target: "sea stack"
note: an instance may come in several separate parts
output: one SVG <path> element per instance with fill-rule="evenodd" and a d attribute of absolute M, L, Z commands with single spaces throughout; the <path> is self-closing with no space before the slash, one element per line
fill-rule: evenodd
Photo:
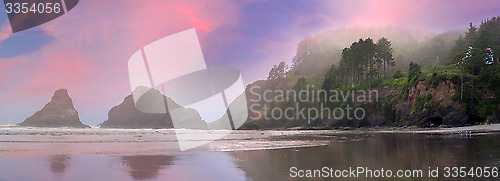
<path fill-rule="evenodd" d="M 38 127 L 75 127 L 79 128 L 88 127 L 80 121 L 78 113 L 74 107 L 72 100 L 69 95 L 67 89 L 58 89 L 54 94 L 51 101 L 48 103 L 39 111 L 19 124 L 19 126 Z"/>
<path fill-rule="evenodd" d="M 133 93 L 131 93 L 118 105 L 114 107 L 109 111 L 107 120 L 100 124 L 100 128 L 125 128 L 129 129 L 152 128 L 174 128 L 170 113 L 166 109 L 164 113 L 146 113 L 137 109 L 134 102 Z M 170 105 L 175 105 L 175 108 L 179 108 L 178 111 L 182 111 L 185 120 L 189 120 L 184 124 L 176 125 L 176 128 L 203 129 L 207 129 L 207 124 L 201 118 L 196 110 L 182 107 L 177 104 L 171 99 L 165 96 L 155 89 L 151 89 L 144 95 L 154 98 L 155 104 L 165 104 L 164 100 L 168 101 Z M 148 89 L 144 87 L 138 87 L 135 91 L 141 92 Z M 158 108 L 162 106 L 154 106 Z M 155 99 L 157 98 L 163 98 L 161 99 Z"/>

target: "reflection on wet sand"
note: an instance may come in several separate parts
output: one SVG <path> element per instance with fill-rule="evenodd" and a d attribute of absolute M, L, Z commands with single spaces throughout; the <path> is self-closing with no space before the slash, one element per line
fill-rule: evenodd
<path fill-rule="evenodd" d="M 66 155 L 54 155 L 56 156 L 51 156 L 48 158 L 50 163 L 50 168 L 51 172 L 58 176 L 60 176 L 64 174 L 68 166 L 70 165 L 71 161 L 71 157 Z"/>
<path fill-rule="evenodd" d="M 160 170 L 163 169 L 169 165 L 171 165 L 174 158 L 174 156 L 164 155 L 142 155 L 138 156 L 121 156 L 122 164 L 128 167 L 130 176 L 135 180 L 156 179 Z"/>
<path fill-rule="evenodd" d="M 498 166 L 500 162 L 500 134 L 491 134 L 467 136 L 411 134 L 346 134 L 338 135 L 334 134 L 321 137 L 313 137 L 309 139 L 326 139 L 332 141 L 328 146 L 266 150 L 223 152 L 202 151 L 156 155 L 99 155 L 65 154 L 43 157 L 26 157 L 0 158 L 0 180 L 125 180 L 302 180 L 298 178 L 290 178 L 290 167 L 296 167 L 300 169 L 320 169 L 324 167 L 330 167 L 334 169 L 347 169 L 351 167 L 365 167 L 376 170 L 381 168 L 394 170 L 403 169 L 420 169 L 425 170 L 429 167 L 485 167 Z M 358 181 L 368 178 L 357 178 Z M 130 147 L 137 146 L 131 143 Z M 29 175 L 24 171 L 29 170 Z M 298 139 L 294 137 L 289 139 Z"/>
<path fill-rule="evenodd" d="M 232 152 L 231 154 L 237 162 L 238 167 L 245 171 L 246 177 L 255 180 L 301 180 L 300 178 L 290 178 L 290 167 L 296 167 L 299 169 L 320 169 L 323 167 L 330 167 L 336 169 L 349 169 L 349 167 L 367 167 L 373 169 L 419 169 L 426 170 L 430 167 L 451 167 L 455 166 L 462 167 L 497 166 L 500 162 L 500 152 L 496 149 L 500 147 L 500 139 L 499 135 L 486 135 L 471 137 L 437 136 L 402 134 L 376 134 L 374 135 L 365 135 L 360 139 L 349 138 L 345 141 L 331 144 L 325 147 L 304 148 L 237 152 Z"/>

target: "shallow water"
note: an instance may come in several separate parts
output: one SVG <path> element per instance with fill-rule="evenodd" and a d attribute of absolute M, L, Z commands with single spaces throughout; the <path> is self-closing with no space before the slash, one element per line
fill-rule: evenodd
<path fill-rule="evenodd" d="M 300 169 L 320 169 L 324 167 L 330 167 L 336 169 L 349 169 L 349 167 L 364 167 L 375 170 L 380 168 L 396 170 L 401 169 L 419 169 L 427 171 L 429 167 L 469 167 L 500 166 L 500 134 L 492 134 L 468 136 L 445 135 L 405 134 L 382 134 L 364 134 L 342 135 L 337 139 L 326 146 L 269 150 L 223 152 L 203 151 L 184 153 L 145 155 L 122 155 L 60 154 L 44 156 L 0 157 L 0 180 L 300 180 L 290 176 L 290 167 L 296 167 Z M 370 180 L 370 178 L 361 177 L 352 179 Z M 423 180 L 428 180 L 425 172 Z M 441 173 L 440 179 L 444 178 Z"/>

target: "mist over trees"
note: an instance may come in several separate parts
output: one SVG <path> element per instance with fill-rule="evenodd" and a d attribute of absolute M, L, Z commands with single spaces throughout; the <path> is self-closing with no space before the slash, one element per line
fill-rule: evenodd
<path fill-rule="evenodd" d="M 324 84 L 329 84 L 335 79 L 340 78 L 340 81 L 344 84 L 351 84 L 351 86 L 358 85 L 363 80 L 369 80 L 369 87 L 371 84 L 371 80 L 375 77 L 380 77 L 380 74 L 385 72 L 386 65 L 393 66 L 395 65 L 392 53 L 391 42 L 386 38 L 381 38 L 375 43 L 371 38 L 367 38 L 366 40 L 360 39 L 356 42 L 352 43 L 350 47 L 344 48 L 342 52 L 342 57 L 340 61 L 338 70 L 333 65 L 324 77 L 323 88 L 328 87 Z"/>
<path fill-rule="evenodd" d="M 277 73 L 276 69 L 281 62 L 271 69 L 269 73 L 268 79 L 284 79 L 278 82 L 278 86 L 287 89 L 291 89 L 299 78 L 306 77 L 308 84 L 315 85 L 319 89 L 323 83 L 324 75 L 330 70 L 332 65 L 340 69 L 340 62 L 342 58 L 342 50 L 360 39 L 360 38 L 378 40 L 384 37 L 389 40 L 392 53 L 393 60 L 383 59 L 373 63 L 377 71 L 377 76 L 382 75 L 391 75 L 399 69 L 406 70 L 411 62 L 415 62 L 424 67 L 429 67 L 437 65 L 436 59 L 443 64 L 453 61 L 454 56 L 450 57 L 447 51 L 452 48 L 456 39 L 466 31 L 459 30 L 436 34 L 420 31 L 415 31 L 394 27 L 355 27 L 351 28 L 340 28 L 333 30 L 328 30 L 312 36 L 308 36 L 298 43 L 295 55 L 292 60 L 287 61 L 290 65 L 285 65 L 285 71 L 284 75 L 280 77 Z M 379 42 L 372 42 L 375 44 L 384 44 Z"/>
<path fill-rule="evenodd" d="M 498 17 L 482 23 L 479 28 L 472 26 L 467 30 L 457 30 L 436 34 L 419 31 L 414 31 L 393 27 L 368 27 L 341 28 L 334 30 L 328 30 L 312 36 L 308 36 L 298 43 L 295 55 L 292 60 L 279 62 L 269 72 L 268 80 L 273 80 L 273 87 L 280 89 L 292 89 L 299 79 L 304 78 L 307 83 L 316 89 L 338 88 L 347 85 L 353 86 L 361 84 L 366 81 L 369 89 L 374 78 L 385 77 L 389 75 L 394 78 L 402 76 L 402 70 L 407 70 L 411 62 L 418 65 L 423 69 L 427 69 L 441 65 L 448 65 L 456 63 L 464 56 L 469 46 L 473 45 L 472 54 L 484 54 L 483 49 L 490 47 L 493 54 L 499 50 L 499 38 Z M 486 65 L 476 65 L 478 60 L 471 59 L 464 67 L 469 73 L 474 66 L 474 75 L 479 75 L 484 79 L 488 78 L 490 83 L 496 81 L 495 75 L 498 69 L 491 68 L 485 69 Z"/>
<path fill-rule="evenodd" d="M 436 34 L 391 27 L 365 28 L 340 28 L 336 30 L 330 30 L 305 38 L 298 43 L 295 55 L 292 60 L 280 62 L 271 69 L 267 80 L 256 81 L 247 87 L 259 86 L 258 91 L 271 90 L 305 90 L 311 93 L 316 90 L 325 92 L 311 101 L 297 102 L 287 100 L 261 103 L 271 108 L 287 109 L 297 104 L 302 107 L 331 108 L 361 107 L 367 110 L 368 118 L 358 122 L 354 121 L 351 126 L 392 124 L 399 125 L 427 125 L 442 124 L 431 121 L 441 119 L 445 124 L 457 125 L 488 123 L 488 119 L 498 123 L 500 118 L 500 81 L 500 63 L 497 55 L 500 50 L 500 18 L 496 17 L 483 22 L 477 27 L 470 23 L 468 29 L 452 31 Z M 362 103 L 350 100 L 337 102 L 320 102 L 333 90 L 343 92 L 353 90 L 368 90 L 378 90 L 384 93 L 379 102 Z M 262 121 L 257 124 L 291 127 L 302 125 L 301 119 L 288 120 L 283 119 L 271 122 Z M 345 122 L 332 120 L 320 120 L 312 125 L 344 125 Z M 261 109 L 259 113 L 271 114 L 272 113 Z M 277 96 L 269 93 L 270 97 Z"/>
<path fill-rule="evenodd" d="M 449 52 L 453 47 L 457 39 L 462 35 L 463 35 L 465 30 L 455 30 L 438 34 L 434 36 L 419 42 L 408 42 L 407 46 L 394 46 L 395 52 L 394 57 L 399 63 L 399 65 L 396 65 L 397 69 L 405 69 L 409 66 L 410 62 L 418 63 L 420 65 L 427 68 L 435 66 L 443 65 L 447 64 L 455 58 L 455 57 L 449 54 Z"/>

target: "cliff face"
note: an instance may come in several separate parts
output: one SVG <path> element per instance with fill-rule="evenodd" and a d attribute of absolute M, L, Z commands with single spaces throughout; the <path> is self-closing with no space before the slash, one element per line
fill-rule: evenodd
<path fill-rule="evenodd" d="M 449 80 L 440 80 L 434 85 L 429 85 L 425 79 L 417 82 L 416 85 L 409 89 L 407 98 L 402 98 L 400 90 L 393 87 L 381 86 L 371 88 L 378 91 L 379 99 L 377 103 L 373 100 L 364 103 L 352 102 L 351 106 L 362 108 L 366 111 L 365 117 L 361 120 L 335 119 L 315 119 L 308 123 L 307 120 L 295 119 L 287 119 L 269 120 L 261 119 L 253 120 L 249 119 L 240 129 L 268 129 L 299 128 L 312 129 L 316 128 L 327 129 L 343 127 L 356 127 L 389 126 L 413 126 L 424 127 L 445 126 L 449 127 L 470 125 L 487 119 L 490 123 L 496 123 L 500 122 L 500 114 L 493 115 L 486 118 L 482 118 L 468 113 L 467 108 L 456 99 L 460 99 L 460 85 L 455 84 Z M 481 100 L 489 100 L 497 98 L 495 93 L 486 89 L 478 89 L 476 95 L 482 95 Z M 270 114 L 258 109 L 259 113 L 254 110 L 249 110 L 250 116 L 256 117 L 255 114 L 262 115 Z M 469 94 L 464 94 L 464 99 L 469 99 Z M 247 92 L 247 97 L 252 98 L 250 93 Z M 342 109 L 342 105 L 336 105 Z"/>
<path fill-rule="evenodd" d="M 460 91 L 460 87 L 454 84 L 449 80 L 448 80 L 438 82 L 437 86 L 432 87 L 426 86 L 423 81 L 419 82 L 415 87 L 411 88 L 409 95 L 409 101 L 402 103 L 399 116 L 399 120 L 408 120 L 410 124 L 415 124 L 422 127 L 431 126 L 436 126 L 442 124 L 448 126 L 463 126 L 469 124 L 470 119 L 465 109 L 460 103 L 452 100 L 452 96 L 458 91 Z"/>
<path fill-rule="evenodd" d="M 74 107 L 72 100 L 69 95 L 67 90 L 63 89 L 58 89 L 54 94 L 51 101 L 48 103 L 39 111 L 19 124 L 19 126 L 45 127 L 89 127 L 82 123 L 79 119 L 78 113 Z"/>
<path fill-rule="evenodd" d="M 130 129 L 141 128 L 174 128 L 170 114 L 167 110 L 166 113 L 146 113 L 141 111 L 136 108 L 132 94 L 124 98 L 123 102 L 116 106 L 111 109 L 108 114 L 108 120 L 104 121 L 100 126 L 102 128 L 126 128 Z M 183 115 L 185 115 L 184 119 L 189 120 L 184 124 L 176 124 L 177 128 L 205 129 L 207 129 L 207 124 L 202 120 L 197 111 L 193 109 L 182 108 L 178 105 L 179 110 L 184 112 Z M 169 105 L 176 105 L 171 99 L 164 96 L 159 92 L 153 89 L 147 93 L 146 97 L 149 96 L 155 98 L 162 97 L 168 101 L 169 101 Z M 164 104 L 162 99 L 158 104 Z"/>

